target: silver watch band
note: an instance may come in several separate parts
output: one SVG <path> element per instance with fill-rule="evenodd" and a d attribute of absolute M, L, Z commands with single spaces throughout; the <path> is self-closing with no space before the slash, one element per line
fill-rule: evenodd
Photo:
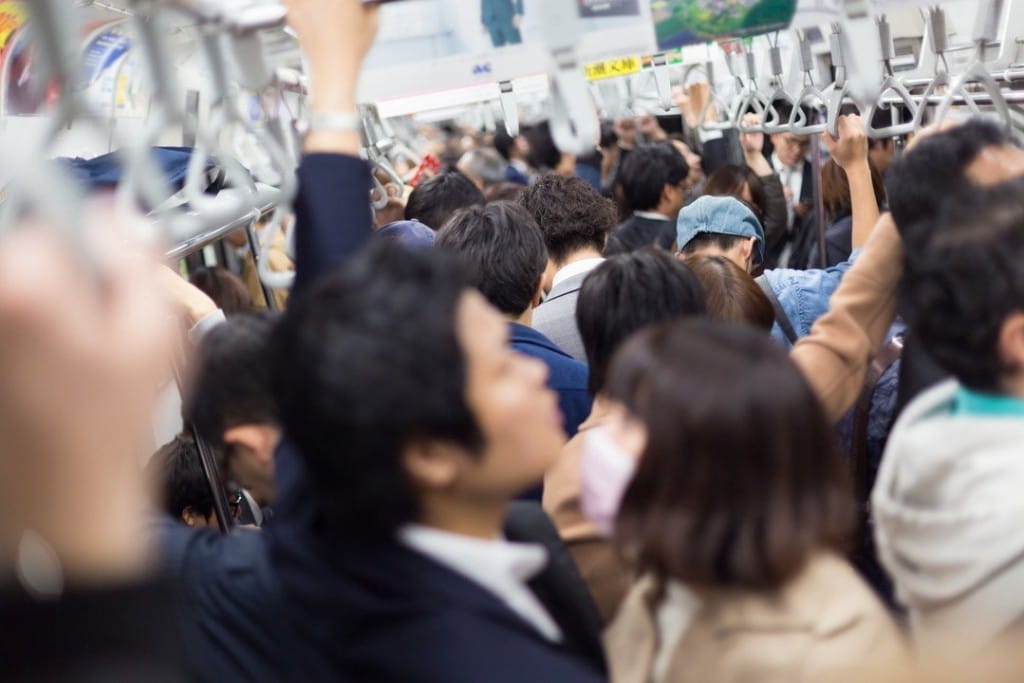
<path fill-rule="evenodd" d="M 354 111 L 321 111 L 311 110 L 308 115 L 309 129 L 313 131 L 323 131 L 342 132 L 357 131 L 361 129 L 362 121 L 358 112 Z"/>

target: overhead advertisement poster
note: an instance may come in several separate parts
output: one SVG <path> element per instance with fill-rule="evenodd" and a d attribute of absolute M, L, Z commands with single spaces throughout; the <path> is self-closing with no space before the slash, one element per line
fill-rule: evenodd
<path fill-rule="evenodd" d="M 694 44 L 729 38 L 738 38 L 757 35 L 785 29 L 790 25 L 796 12 L 797 0 L 650 0 L 659 50 L 668 50 Z"/>
<path fill-rule="evenodd" d="M 595 18 L 617 16 L 636 16 L 640 14 L 639 0 L 578 0 L 580 18 Z"/>
<path fill-rule="evenodd" d="M 380 10 L 379 29 L 375 42 L 365 61 L 360 86 L 360 99 L 379 102 L 384 99 L 416 96 L 543 74 L 550 67 L 545 45 L 552 0 L 407 0 L 383 5 Z M 578 12 L 580 36 L 574 46 L 577 58 L 584 63 L 653 53 L 655 47 L 649 0 L 564 0 L 570 12 Z"/>

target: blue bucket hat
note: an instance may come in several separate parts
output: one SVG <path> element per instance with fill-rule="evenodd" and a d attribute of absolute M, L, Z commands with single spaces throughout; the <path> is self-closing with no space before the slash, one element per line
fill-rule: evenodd
<path fill-rule="evenodd" d="M 714 196 L 703 196 L 681 209 L 677 221 L 677 247 L 680 251 L 699 234 L 704 233 L 729 235 L 743 237 L 754 237 L 758 262 L 763 264 L 765 245 L 764 229 L 752 211 L 741 201 L 732 197 Z"/>
<path fill-rule="evenodd" d="M 428 249 L 432 247 L 436 233 L 426 225 L 415 220 L 392 222 L 382 227 L 374 233 L 376 239 L 396 242 L 409 249 L 416 250 Z"/>

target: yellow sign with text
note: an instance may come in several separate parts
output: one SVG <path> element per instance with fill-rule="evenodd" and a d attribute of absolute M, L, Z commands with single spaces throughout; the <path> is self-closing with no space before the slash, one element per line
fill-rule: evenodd
<path fill-rule="evenodd" d="M 586 74 L 588 80 L 599 80 L 609 78 L 634 74 L 640 72 L 642 68 L 642 61 L 640 57 L 634 56 L 603 61 L 585 65 Z"/>

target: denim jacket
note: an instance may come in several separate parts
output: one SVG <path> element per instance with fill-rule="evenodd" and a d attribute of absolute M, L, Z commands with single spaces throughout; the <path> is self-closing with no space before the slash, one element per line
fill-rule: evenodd
<path fill-rule="evenodd" d="M 786 269 L 766 270 L 764 275 L 799 338 L 806 336 L 815 322 L 829 310 L 829 302 L 845 273 L 852 265 L 860 251 L 859 249 L 853 252 L 848 260 L 827 269 L 802 270 Z M 787 348 L 792 346 L 777 322 L 772 328 L 772 337 Z"/>

